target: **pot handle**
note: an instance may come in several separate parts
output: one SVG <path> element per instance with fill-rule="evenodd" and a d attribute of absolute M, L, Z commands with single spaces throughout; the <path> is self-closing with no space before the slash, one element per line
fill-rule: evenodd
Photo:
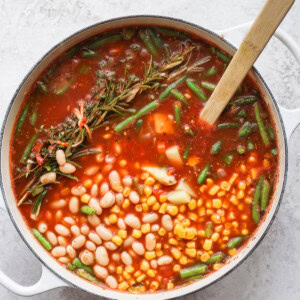
<path fill-rule="evenodd" d="M 237 26 L 222 30 L 215 30 L 215 32 L 232 42 L 235 46 L 239 46 L 248 29 L 252 26 L 253 21 L 251 21 Z M 300 108 L 294 110 L 283 108 L 282 106 L 278 106 L 283 120 L 287 138 L 288 141 L 289 139 L 296 128 L 300 123 Z M 291 36 L 282 29 L 278 28 L 274 34 L 278 40 L 280 40 L 290 51 L 298 62 L 300 65 L 300 49 L 296 43 L 291 37 Z"/>
<path fill-rule="evenodd" d="M 13 280 L 0 270 L 0 284 L 2 285 L 14 293 L 23 296 L 31 296 L 60 287 L 68 286 L 67 284 L 55 275 L 47 268 L 42 264 L 42 273 L 40 279 L 34 284 L 30 286 L 24 286 L 18 283 Z M 6 211 L 5 205 L 2 197 L 0 195 L 0 208 Z"/>

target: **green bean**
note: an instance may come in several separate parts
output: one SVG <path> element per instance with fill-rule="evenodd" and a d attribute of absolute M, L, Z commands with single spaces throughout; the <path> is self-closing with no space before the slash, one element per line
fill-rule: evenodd
<path fill-rule="evenodd" d="M 231 163 L 234 157 L 233 155 L 225 155 L 223 159 L 223 162 L 227 165 L 229 166 Z"/>
<path fill-rule="evenodd" d="M 181 102 L 176 101 L 174 105 L 174 113 L 176 125 L 179 126 L 181 123 L 181 115 L 182 107 Z"/>
<path fill-rule="evenodd" d="M 165 35 L 170 36 L 178 37 L 184 39 L 189 39 L 189 36 L 184 33 L 178 31 L 173 29 L 167 28 L 157 27 L 156 30 L 160 33 Z"/>
<path fill-rule="evenodd" d="M 77 275 L 89 281 L 97 283 L 99 282 L 98 279 L 87 272 L 83 269 L 78 269 L 75 271 Z"/>
<path fill-rule="evenodd" d="M 211 222 L 207 222 L 206 226 L 205 227 L 205 235 L 207 239 L 208 237 L 208 239 L 212 236 L 213 232 L 213 223 Z"/>
<path fill-rule="evenodd" d="M 229 103 L 229 106 L 239 107 L 240 106 L 244 106 L 255 103 L 257 101 L 257 97 L 255 96 L 249 95 L 251 96 L 242 96 L 233 101 Z"/>
<path fill-rule="evenodd" d="M 137 129 L 140 130 L 142 126 L 143 122 L 144 121 L 140 119 L 140 120 L 137 121 L 136 124 Z"/>
<path fill-rule="evenodd" d="M 261 186 L 263 182 L 264 178 L 262 175 L 259 179 L 258 183 L 257 183 L 253 198 L 252 205 L 252 218 L 255 223 L 258 224 L 260 219 L 260 207 L 259 202 L 261 195 Z"/>
<path fill-rule="evenodd" d="M 196 275 L 185 279 L 184 283 L 185 282 L 189 282 L 200 279 L 204 277 L 203 275 Z"/>
<path fill-rule="evenodd" d="M 189 142 L 185 149 L 183 155 L 183 159 L 186 160 L 188 159 L 186 158 L 188 158 L 191 146 L 191 145 Z"/>
<path fill-rule="evenodd" d="M 197 182 L 200 185 L 202 185 L 205 181 L 207 177 L 210 167 L 210 166 L 208 163 L 201 172 L 198 177 Z"/>
<path fill-rule="evenodd" d="M 38 81 L 37 84 L 40 90 L 45 94 L 49 93 L 48 92 L 48 89 L 46 85 L 41 81 Z"/>
<path fill-rule="evenodd" d="M 240 123 L 220 123 L 222 124 L 218 124 L 217 127 L 218 129 L 222 129 L 235 128 L 240 127 Z"/>
<path fill-rule="evenodd" d="M 255 148 L 254 144 L 250 141 L 248 141 L 248 147 L 247 145 L 248 149 L 248 150 L 252 151 L 252 150 L 256 149 Z"/>
<path fill-rule="evenodd" d="M 36 215 L 36 217 L 38 217 L 40 210 L 42 201 L 45 196 L 47 192 L 47 189 L 45 189 L 39 196 L 36 201 L 32 210 L 32 213 Z"/>
<path fill-rule="evenodd" d="M 259 107 L 257 103 L 255 103 L 254 106 L 255 111 L 255 115 L 257 123 L 260 133 L 260 134 L 265 145 L 266 146 L 268 146 L 270 143 L 269 138 L 264 125 L 261 115 Z"/>
<path fill-rule="evenodd" d="M 21 163 L 26 164 L 26 162 L 30 154 L 32 147 L 34 144 L 38 136 L 38 133 L 35 133 L 30 140 L 25 149 L 20 161 Z"/>
<path fill-rule="evenodd" d="M 247 117 L 248 114 L 246 110 L 244 109 L 243 109 L 239 111 L 235 116 L 239 118 L 243 118 Z"/>
<path fill-rule="evenodd" d="M 208 261 L 206 261 L 206 264 L 212 264 L 216 263 L 221 262 L 224 260 L 225 256 L 226 255 L 222 252 L 217 252 L 215 253 L 210 257 Z"/>
<path fill-rule="evenodd" d="M 77 268 L 75 267 L 77 266 L 72 265 L 74 264 L 68 263 L 66 267 L 67 269 L 74 272 Z"/>
<path fill-rule="evenodd" d="M 271 152 L 271 154 L 275 156 L 278 155 L 278 151 L 276 149 L 272 149 Z"/>
<path fill-rule="evenodd" d="M 261 199 L 261 210 L 265 210 L 268 204 L 269 200 L 270 185 L 269 184 L 267 180 L 265 179 L 263 182 L 262 186 Z"/>
<path fill-rule="evenodd" d="M 208 268 L 207 265 L 203 264 L 198 264 L 200 265 L 195 265 L 191 267 L 180 270 L 180 277 L 183 279 L 198 275 L 202 275 L 206 273 Z"/>
<path fill-rule="evenodd" d="M 25 121 L 29 111 L 29 103 L 27 103 L 24 108 L 18 120 L 17 125 L 16 131 L 18 134 L 21 129 Z"/>
<path fill-rule="evenodd" d="M 231 59 L 228 55 L 223 52 L 222 52 L 218 49 L 214 47 L 212 47 L 211 50 L 213 53 L 223 61 L 226 63 L 228 63 L 232 60 Z"/>
<path fill-rule="evenodd" d="M 215 66 L 212 66 L 209 70 L 204 73 L 204 76 L 208 77 L 212 76 L 216 74 L 216 71 Z"/>
<path fill-rule="evenodd" d="M 116 35 L 107 36 L 103 38 L 97 40 L 92 43 L 88 46 L 88 48 L 93 49 L 97 48 L 107 43 L 108 42 L 116 41 L 121 39 L 122 37 L 122 35 L 120 34 L 114 34 Z"/>
<path fill-rule="evenodd" d="M 244 154 L 246 150 L 244 146 L 240 145 L 238 145 L 237 148 L 237 152 L 242 155 L 243 154 Z"/>
<path fill-rule="evenodd" d="M 50 243 L 37 229 L 33 228 L 32 227 L 32 231 L 34 235 L 36 238 L 47 251 L 49 251 L 53 248 L 52 247 Z"/>
<path fill-rule="evenodd" d="M 189 79 L 187 80 L 186 81 L 187 85 L 191 90 L 192 92 L 198 96 L 198 97 L 204 101 L 207 101 L 207 98 L 202 90 L 196 83 Z"/>
<path fill-rule="evenodd" d="M 270 127 L 268 127 L 268 132 L 270 139 L 274 141 L 276 138 L 275 134 L 272 128 Z"/>
<path fill-rule="evenodd" d="M 175 98 L 183 103 L 188 106 L 189 104 L 188 100 L 187 100 L 183 94 L 176 89 L 172 89 L 171 92 L 171 93 Z"/>
<path fill-rule="evenodd" d="M 183 127 L 184 133 L 192 137 L 194 137 L 195 134 L 194 133 L 191 128 L 188 124 L 185 124 Z"/>
<path fill-rule="evenodd" d="M 96 209 L 93 208 L 86 205 L 81 207 L 81 211 L 83 214 L 92 215 L 96 214 Z"/>
<path fill-rule="evenodd" d="M 92 275 L 94 275 L 92 268 L 91 268 L 88 266 L 82 263 L 78 258 L 74 258 L 74 259 L 72 263 L 72 264 L 78 268 L 83 269 Z"/>
<path fill-rule="evenodd" d="M 160 95 L 158 100 L 161 101 L 162 101 L 168 97 L 172 90 L 178 86 L 180 84 L 186 80 L 187 76 L 185 75 L 181 77 L 181 78 L 174 82 L 169 85 Z"/>
<path fill-rule="evenodd" d="M 158 53 L 149 36 L 145 33 L 141 32 L 140 35 L 140 37 L 143 41 L 145 45 L 148 49 L 151 54 L 155 57 L 158 57 Z"/>
<path fill-rule="evenodd" d="M 63 95 L 69 88 L 71 86 L 72 82 L 70 81 L 66 83 L 65 83 L 63 86 L 54 93 L 58 96 L 59 96 Z"/>
<path fill-rule="evenodd" d="M 134 36 L 136 32 L 136 29 L 131 27 L 129 28 L 125 28 L 123 32 L 123 36 L 125 40 L 131 40 Z"/>
<path fill-rule="evenodd" d="M 31 117 L 30 118 L 30 124 L 33 126 L 35 126 L 37 118 L 37 108 L 35 107 L 33 112 L 32 113 Z"/>
<path fill-rule="evenodd" d="M 85 58 L 89 58 L 97 56 L 97 53 L 94 51 L 89 49 L 85 49 L 81 51 L 81 57 Z"/>
<path fill-rule="evenodd" d="M 214 91 L 216 87 L 216 84 L 210 83 L 211 82 L 202 81 L 201 84 L 202 87 L 211 91 Z"/>
<path fill-rule="evenodd" d="M 79 45 L 77 45 L 68 50 L 65 55 L 68 57 L 70 57 L 74 55 L 81 47 L 80 43 Z"/>
<path fill-rule="evenodd" d="M 248 137 L 251 133 L 251 131 L 252 131 L 250 122 L 245 122 L 241 128 L 238 133 L 239 135 L 239 137 L 243 137 L 244 138 Z"/>
<path fill-rule="evenodd" d="M 222 141 L 218 140 L 220 141 L 218 141 L 214 144 L 212 145 L 210 153 L 211 151 L 211 154 L 218 154 L 220 151 L 222 145 Z"/>
<path fill-rule="evenodd" d="M 231 238 L 227 244 L 227 248 L 230 249 L 232 249 L 238 247 L 245 238 L 245 236 L 238 236 L 240 237 Z"/>
<path fill-rule="evenodd" d="M 157 47 L 162 49 L 163 48 L 163 44 L 160 38 L 157 34 L 152 28 L 147 28 L 149 29 L 146 29 L 147 34 L 148 34 L 154 43 Z"/>

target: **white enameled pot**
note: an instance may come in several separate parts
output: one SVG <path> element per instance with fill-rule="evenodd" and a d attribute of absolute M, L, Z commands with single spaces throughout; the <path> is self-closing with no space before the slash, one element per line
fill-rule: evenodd
<path fill-rule="evenodd" d="M 29 248 L 42 263 L 42 275 L 38 282 L 31 286 L 21 286 L 0 271 L 0 283 L 15 293 L 24 296 L 30 296 L 59 287 L 66 286 L 76 287 L 93 294 L 113 299 L 141 299 L 145 300 L 154 299 L 168 299 L 183 296 L 199 290 L 215 282 L 230 272 L 246 259 L 261 241 L 270 227 L 279 207 L 286 180 L 288 162 L 287 142 L 293 131 L 300 122 L 300 110 L 290 110 L 279 108 L 264 81 L 256 70 L 251 70 L 251 75 L 259 86 L 269 107 L 276 126 L 279 148 L 279 174 L 273 199 L 264 219 L 249 240 L 247 244 L 218 271 L 199 281 L 168 291 L 160 291 L 155 293 L 133 294 L 112 290 L 105 286 L 100 287 L 82 279 L 65 269 L 54 260 L 35 239 L 26 225 L 17 207 L 12 189 L 9 172 L 9 142 L 17 112 L 25 94 L 39 75 L 52 61 L 66 50 L 78 43 L 96 34 L 115 28 L 120 28 L 131 25 L 153 25 L 168 26 L 180 30 L 185 30 L 212 42 L 229 53 L 234 54 L 235 48 L 227 42 L 227 38 L 237 46 L 245 32 L 251 23 L 244 24 L 230 29 L 213 32 L 193 24 L 181 20 L 156 16 L 131 16 L 106 21 L 93 25 L 78 32 L 61 42 L 47 53 L 31 70 L 20 85 L 9 105 L 4 121 L 1 134 L 1 153 L 0 182 L 4 201 L 2 207 L 6 208 L 18 232 Z M 281 30 L 277 30 L 276 35 L 290 50 L 300 64 L 300 51 L 288 35 Z M 223 38 L 217 34 L 222 34 Z"/>

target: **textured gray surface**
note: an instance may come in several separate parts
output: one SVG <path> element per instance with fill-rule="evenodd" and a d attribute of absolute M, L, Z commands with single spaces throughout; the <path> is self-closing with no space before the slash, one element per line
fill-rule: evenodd
<path fill-rule="evenodd" d="M 181 18 L 209 28 L 218 29 L 230 27 L 252 20 L 262 6 L 264 1 L 256 0 L 203 0 L 199 1 L 191 0 L 161 1 L 163 0 L 141 1 L 102 0 L 86 1 L 5 0 L 0 0 L 0 94 L 1 100 L 0 121 L 2 121 L 6 108 L 17 86 L 34 63 L 51 47 L 68 35 L 86 26 L 109 18 L 133 14 L 157 14 Z M 300 299 L 300 262 L 298 254 L 300 250 L 300 204 L 299 200 L 300 186 L 300 176 L 298 170 L 300 163 L 300 130 L 297 129 L 291 139 L 289 145 L 289 169 L 287 185 L 282 205 L 273 226 L 260 246 L 240 267 L 225 278 L 212 286 L 187 298 L 188 299 L 228 299 L 232 300 L 251 299 Z M 289 108 L 300 107 L 300 67 L 284 46 L 276 40 L 272 41 L 258 62 L 258 66 L 278 102 L 283 106 Z M 27 285 L 36 282 L 41 272 L 39 263 L 21 240 L 6 213 L 0 210 L 0 269 L 4 271 L 18 282 Z M 61 288 L 30 298 L 35 299 L 97 299 L 81 291 L 69 288 Z M 300 45 L 300 4 L 298 0 L 281 27 L 291 34 L 295 41 Z M 0 285 L 0 299 L 22 299 L 22 297 L 16 296 Z"/>

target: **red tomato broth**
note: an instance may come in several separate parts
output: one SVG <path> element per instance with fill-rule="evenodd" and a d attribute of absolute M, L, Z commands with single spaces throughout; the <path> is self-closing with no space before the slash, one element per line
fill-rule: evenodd
<path fill-rule="evenodd" d="M 212 220 L 212 215 L 222 208 L 224 221 L 214 224 L 214 228 L 224 223 L 222 230 L 223 238 L 219 237 L 205 253 L 223 251 L 226 257 L 236 254 L 224 247 L 230 238 L 242 235 L 242 230 L 247 229 L 246 237 L 250 236 L 257 226 L 252 219 L 251 210 L 251 201 L 244 202 L 245 197 L 252 198 L 259 175 L 263 174 L 270 183 L 272 193 L 276 178 L 278 164 L 277 157 L 270 154 L 270 147 L 264 146 L 258 129 L 252 131 L 250 138 L 256 149 L 241 155 L 236 152 L 237 145 L 247 146 L 248 138 L 239 138 L 238 133 L 239 128 L 230 128 L 226 129 L 208 128 L 199 120 L 199 114 L 205 104 L 183 83 L 176 88 L 183 94 L 189 94 L 189 106 L 182 104 L 181 125 L 177 127 L 174 121 L 174 112 L 173 105 L 176 99 L 171 95 L 153 112 L 141 118 L 144 121 L 140 130 L 134 125 L 128 126 L 121 134 L 115 132 L 114 128 L 124 117 L 113 118 L 107 123 L 92 132 L 93 140 L 88 144 L 88 148 L 104 147 L 104 155 L 112 155 L 117 158 L 111 170 L 117 170 L 121 176 L 129 175 L 138 179 L 140 184 L 142 171 L 139 166 L 151 165 L 167 166 L 168 172 L 174 173 L 175 179 L 185 178 L 194 191 L 197 191 L 197 207 L 192 209 L 185 205 L 178 205 L 179 213 L 171 218 L 175 219 L 182 214 L 198 232 L 193 240 L 179 239 L 174 234 L 171 238 L 177 239 L 179 249 L 186 249 L 186 242 L 195 241 L 195 250 L 203 252 L 203 245 L 207 237 L 203 236 L 206 224 Z M 33 87 L 31 93 L 24 100 L 23 107 L 30 100 L 30 110 L 37 106 L 38 117 L 34 127 L 28 122 L 24 123 L 19 133 L 11 137 L 11 172 L 13 179 L 18 173 L 17 169 L 21 167 L 20 160 L 25 147 L 37 128 L 55 126 L 65 120 L 82 99 L 87 101 L 91 98 L 97 76 L 99 62 L 105 59 L 107 63 L 101 71 L 114 72 L 115 78 L 124 78 L 124 63 L 129 64 L 129 72 L 141 79 L 144 75 L 144 64 L 149 63 L 150 55 L 137 35 L 131 40 L 114 41 L 101 46 L 101 53 L 91 58 L 82 58 L 78 52 L 72 57 L 63 56 L 58 59 L 57 68 L 48 79 L 49 92 L 45 94 Z M 46 222 L 49 231 L 55 232 L 55 225 L 63 222 L 51 205 L 55 200 L 71 198 L 71 194 L 62 196 L 62 190 L 70 189 L 77 184 L 74 180 L 60 176 L 58 184 L 47 186 L 48 191 L 45 197 L 37 220 L 31 217 L 32 205 L 21 205 L 20 209 L 29 228 L 36 228 L 41 221 Z M 128 282 L 127 290 L 134 292 L 172 288 L 176 285 L 184 283 L 184 279 L 179 279 L 179 271 L 174 271 L 175 265 L 179 265 L 181 269 L 194 265 L 196 261 L 204 263 L 199 255 L 192 257 L 182 254 L 187 257 L 186 263 L 180 264 L 175 258 L 171 264 L 158 267 L 155 277 L 148 276 L 141 282 Z M 195 38 L 191 41 L 197 48 L 197 53 L 191 58 L 191 63 L 209 55 L 213 58 L 202 66 L 206 68 L 200 73 L 191 73 L 188 77 L 199 83 L 204 80 L 216 84 L 221 77 L 226 65 L 223 61 L 210 51 L 211 44 Z M 95 181 L 98 174 L 102 174 L 104 178 L 101 182 L 108 181 L 107 163 L 97 161 L 97 155 L 89 155 L 76 159 L 76 163 L 82 166 L 74 174 L 83 184 L 89 180 Z M 230 179 L 234 173 L 238 173 L 238 182 L 248 182 L 246 189 L 248 194 L 242 197 L 237 205 L 224 196 L 213 196 L 208 194 L 210 188 Z M 158 143 L 163 144 L 165 149 L 177 144 L 181 155 L 189 142 L 191 146 L 189 156 L 197 158 L 195 165 L 187 159 L 182 167 L 172 166 L 166 156 L 157 149 Z M 256 123 L 253 105 L 247 105 L 240 108 L 232 107 L 221 115 L 218 123 L 250 121 Z M 158 113 L 168 116 L 174 130 L 173 134 L 155 134 L 153 115 Z M 137 95 L 130 105 L 138 110 L 160 95 L 163 88 Z M 73 215 L 67 205 L 59 210 L 64 217 L 71 216 L 79 227 L 84 224 L 89 224 L 86 216 L 80 212 Z M 156 234 L 157 244 L 162 244 L 163 255 L 173 256 L 170 250 L 177 246 L 169 244 L 170 237 L 168 233 L 162 235 Z M 260 93 L 249 75 L 244 81 L 239 96 Z M 159 210 L 138 211 L 132 203 L 127 207 L 120 206 L 119 218 L 129 213 L 135 214 L 141 218 L 143 214 Z M 13 181 L 17 202 L 28 181 L 25 177 Z M 258 95 L 259 103 L 265 125 L 272 127 L 273 123 L 266 106 Z M 157 185 L 153 192 L 159 204 L 160 195 L 164 195 L 173 190 L 174 186 Z M 161 40 L 168 44 L 172 53 L 178 53 L 178 38 L 161 36 Z M 127 278 L 117 272 L 118 263 L 113 262 L 109 274 L 117 279 L 119 289 L 125 289 L 119 285 Z M 211 165 L 208 179 L 200 187 L 197 182 L 198 176 L 207 163 Z M 219 140 L 223 140 L 220 154 L 211 154 L 211 146 Z M 63 86 L 68 79 L 73 82 L 63 95 L 55 95 L 55 91 Z M 95 165 L 101 167 L 94 176 L 87 176 L 84 170 Z M 136 255 L 133 260 L 133 268 L 137 272 L 144 258 Z M 208 266 L 207 273 L 218 270 L 225 260 Z M 181 127 L 187 123 L 195 134 L 193 137 L 185 134 Z M 225 154 L 235 155 L 229 167 L 222 161 Z M 213 207 L 212 200 L 216 197 L 222 199 L 222 206 L 218 209 Z M 248 117 L 237 119 L 234 114 L 242 109 L 246 110 Z M 109 209 L 103 209 L 101 216 L 101 223 L 112 214 Z M 216 74 L 208 77 L 203 74 L 213 66 L 216 66 Z M 110 224 L 109 228 L 116 236 L 120 228 L 115 224 Z M 250 169 L 255 169 L 258 175 L 249 182 Z M 132 44 L 141 46 L 137 53 L 131 49 Z M 189 219 L 189 214 L 197 214 L 197 221 Z M 89 74 L 82 73 L 82 66 L 90 69 Z M 202 88 L 208 99 L 212 92 Z M 71 243 L 73 236 L 65 237 L 67 244 Z M 116 153 L 116 143 L 121 147 L 121 153 Z M 134 231 L 127 227 L 127 237 Z M 126 161 L 126 166 L 120 166 L 122 160 Z M 144 242 L 144 235 L 136 240 Z M 276 146 L 276 141 L 271 141 L 272 147 Z M 228 222 L 230 214 L 235 216 Z M 115 251 L 122 252 L 122 246 Z M 150 284 L 158 281 L 158 286 Z M 238 223 L 237 227 L 233 226 L 233 222 Z M 224 229 L 230 232 L 224 235 Z M 241 172 L 241 165 L 246 167 Z"/>

